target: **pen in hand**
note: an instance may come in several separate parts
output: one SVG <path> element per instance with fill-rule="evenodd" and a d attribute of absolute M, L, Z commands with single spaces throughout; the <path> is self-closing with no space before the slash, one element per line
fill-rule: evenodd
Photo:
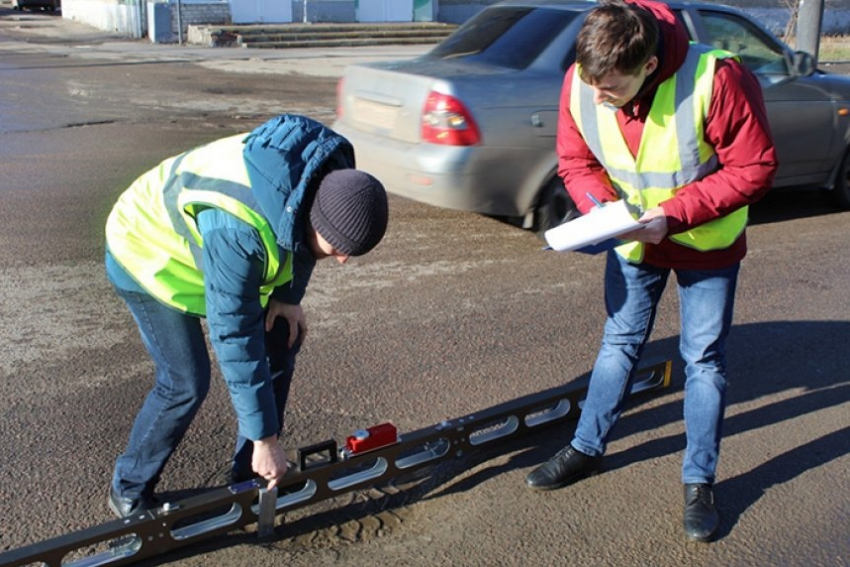
<path fill-rule="evenodd" d="M 594 195 L 589 192 L 586 192 L 586 196 L 593 202 L 595 206 L 601 208 L 603 207 L 603 203 L 601 203 L 598 199 L 594 197 Z"/>

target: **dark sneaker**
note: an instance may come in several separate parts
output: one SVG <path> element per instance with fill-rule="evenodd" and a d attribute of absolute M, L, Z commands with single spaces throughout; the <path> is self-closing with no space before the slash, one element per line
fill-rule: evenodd
<path fill-rule="evenodd" d="M 599 471 L 602 463 L 602 457 L 590 457 L 569 445 L 557 453 L 545 463 L 532 471 L 526 478 L 527 487 L 536 490 L 550 490 L 560 488 L 575 481 L 588 477 Z"/>
<path fill-rule="evenodd" d="M 158 507 L 159 503 L 155 497 L 151 496 L 142 496 L 136 499 L 119 496 L 114 490 L 114 488 L 110 488 L 108 503 L 110 510 L 120 518 L 124 518 L 131 515 Z"/>
<path fill-rule="evenodd" d="M 712 486 L 708 484 L 685 484 L 684 489 L 684 517 L 683 521 L 684 529 L 689 540 L 693 541 L 706 542 L 710 541 L 719 527 L 719 516 L 715 506 Z"/>
<path fill-rule="evenodd" d="M 261 477 L 252 471 L 249 473 L 241 473 L 231 469 L 227 472 L 225 476 L 226 484 L 229 485 L 240 484 L 247 481 L 257 479 L 262 480 Z"/>

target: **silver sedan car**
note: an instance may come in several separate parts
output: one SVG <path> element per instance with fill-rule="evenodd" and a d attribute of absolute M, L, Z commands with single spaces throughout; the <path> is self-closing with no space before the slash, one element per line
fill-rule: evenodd
<path fill-rule="evenodd" d="M 333 128 L 353 142 L 359 167 L 378 177 L 392 193 L 432 205 L 507 218 L 540 233 L 578 214 L 557 173 L 555 141 L 560 90 L 564 74 L 575 57 L 575 39 L 586 10 L 594 4 L 540 0 L 536 1 L 506 1 L 486 7 L 428 53 L 415 59 L 354 65 L 346 69 L 338 87 L 338 116 Z M 743 12 L 714 4 L 670 3 L 694 40 L 735 52 L 760 79 L 780 162 L 774 187 L 821 187 L 829 190 L 837 206 L 850 209 L 850 160 L 847 156 L 850 139 L 850 78 L 819 71 L 809 53 L 795 52 Z"/>

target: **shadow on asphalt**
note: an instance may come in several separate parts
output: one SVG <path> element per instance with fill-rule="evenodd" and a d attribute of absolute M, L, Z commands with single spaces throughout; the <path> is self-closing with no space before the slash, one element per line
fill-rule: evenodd
<path fill-rule="evenodd" d="M 727 393 L 728 407 L 793 390 L 802 390 L 793 397 L 727 417 L 724 422 L 724 438 L 789 421 L 804 415 L 848 403 L 850 399 L 850 383 L 845 369 L 850 368 L 850 351 L 840 342 L 850 335 L 850 322 L 840 321 L 807 322 L 785 321 L 734 326 L 730 336 L 728 358 L 730 384 Z M 719 479 L 715 489 L 721 504 L 722 522 L 719 539 L 729 534 L 741 515 L 754 505 L 769 488 L 789 481 L 812 469 L 850 454 L 850 428 L 843 428 L 766 461 L 750 471 L 729 479 Z M 569 442 L 575 427 L 571 426 L 516 440 L 475 460 L 481 462 L 498 455 L 519 451 L 505 464 L 483 470 L 428 498 L 433 498 L 467 490 L 499 474 L 540 464 Z M 674 363 L 673 386 L 668 392 L 636 396 L 627 407 L 627 414 L 619 422 L 612 439 L 619 439 L 682 421 L 682 374 L 681 363 Z M 684 434 L 678 434 L 652 440 L 606 457 L 604 470 L 608 472 L 640 462 L 681 453 L 685 447 Z M 659 355 L 666 352 L 675 362 L 678 336 L 649 344 L 647 350 Z M 645 409 L 641 407 L 660 395 L 677 399 Z"/>
<path fill-rule="evenodd" d="M 842 457 L 850 452 L 850 427 L 845 427 L 770 459 L 749 472 L 725 481 L 718 483 L 716 491 L 722 501 L 720 510 L 722 522 L 718 534 L 718 539 L 722 539 L 731 533 L 739 518 L 772 487 L 788 482 L 808 471 Z M 848 389 L 846 385 L 841 391 L 842 400 L 847 400 Z M 836 391 L 831 395 L 838 395 Z"/>
<path fill-rule="evenodd" d="M 729 407 L 793 390 L 801 390 L 796 396 L 727 417 L 724 423 L 724 436 L 728 437 L 789 421 L 804 415 L 847 403 L 850 399 L 850 381 L 846 377 L 846 369 L 850 367 L 850 352 L 839 340 L 850 336 L 850 322 L 838 321 L 810 322 L 785 321 L 734 326 L 729 342 Z M 398 479 L 389 490 L 377 490 L 381 497 L 353 498 L 339 506 L 306 515 L 278 527 L 274 538 L 268 545 L 360 520 L 419 501 L 436 499 L 467 491 L 501 474 L 538 465 L 547 459 L 570 440 L 575 423 L 497 444 Z M 730 479 L 720 479 L 715 489 L 721 504 L 722 523 L 719 538 L 729 535 L 739 519 L 770 488 L 790 481 L 806 472 L 850 453 L 850 428 L 845 427 L 765 461 L 751 470 Z M 638 433 L 656 429 L 682 420 L 682 363 L 675 362 L 671 389 L 635 395 L 629 402 L 627 412 L 614 432 L 614 438 L 622 439 Z M 607 456 L 603 474 L 640 462 L 680 453 L 684 450 L 684 435 L 677 434 L 651 440 Z M 238 532 L 209 540 L 139 563 L 143 565 L 160 565 L 234 545 L 258 543 L 256 532 Z M 644 360 L 666 355 L 676 361 L 677 336 L 648 344 Z M 456 481 L 465 471 L 503 455 L 510 455 L 507 461 L 480 470 Z M 180 493 L 172 495 L 184 499 L 192 494 Z M 586 374 L 575 379 L 587 380 Z"/>
<path fill-rule="evenodd" d="M 767 194 L 761 201 L 750 207 L 750 225 L 768 224 L 801 218 L 816 217 L 844 212 L 833 203 L 830 195 L 827 191 L 818 189 L 796 189 L 792 190 L 777 190 Z"/>
<path fill-rule="evenodd" d="M 839 342 L 850 335 L 850 322 L 840 321 L 810 322 L 783 321 L 735 326 L 730 336 L 728 357 L 730 384 L 727 394 L 729 407 L 792 390 L 802 390 L 796 396 L 728 417 L 724 422 L 724 436 L 731 436 L 789 421 L 801 416 L 847 403 L 850 399 L 850 382 L 845 375 L 850 363 L 850 352 Z M 723 519 L 719 538 L 727 536 L 739 519 L 770 487 L 787 482 L 812 469 L 850 454 L 850 430 L 843 428 L 768 460 L 751 470 L 730 479 L 720 479 L 716 487 Z M 466 458 L 473 466 L 500 455 L 513 453 L 508 462 L 482 470 L 426 497 L 436 498 L 467 490 L 500 474 L 540 464 L 569 441 L 575 426 L 571 425 L 511 441 L 500 448 Z M 669 392 L 642 394 L 633 399 L 614 433 L 614 438 L 626 438 L 639 432 L 655 429 L 682 420 L 682 374 L 681 363 L 674 365 L 674 382 Z M 680 453 L 684 450 L 684 435 L 673 435 L 649 441 L 606 457 L 605 470 L 609 472 L 638 462 Z M 678 336 L 649 344 L 646 357 L 666 354 L 676 360 Z M 641 408 L 660 395 L 675 399 L 658 406 Z M 467 469 L 458 467 L 458 474 Z"/>

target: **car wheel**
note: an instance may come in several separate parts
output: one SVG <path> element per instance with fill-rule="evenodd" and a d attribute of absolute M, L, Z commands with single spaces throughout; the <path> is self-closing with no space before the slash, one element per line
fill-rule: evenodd
<path fill-rule="evenodd" d="M 830 192 L 830 196 L 835 205 L 843 209 L 850 209 L 850 148 L 845 154 L 842 161 L 837 175 L 835 184 L 833 188 Z"/>
<path fill-rule="evenodd" d="M 579 212 L 564 185 L 562 179 L 556 176 L 541 190 L 535 214 L 534 231 L 542 238 L 545 231 L 580 216 Z"/>

